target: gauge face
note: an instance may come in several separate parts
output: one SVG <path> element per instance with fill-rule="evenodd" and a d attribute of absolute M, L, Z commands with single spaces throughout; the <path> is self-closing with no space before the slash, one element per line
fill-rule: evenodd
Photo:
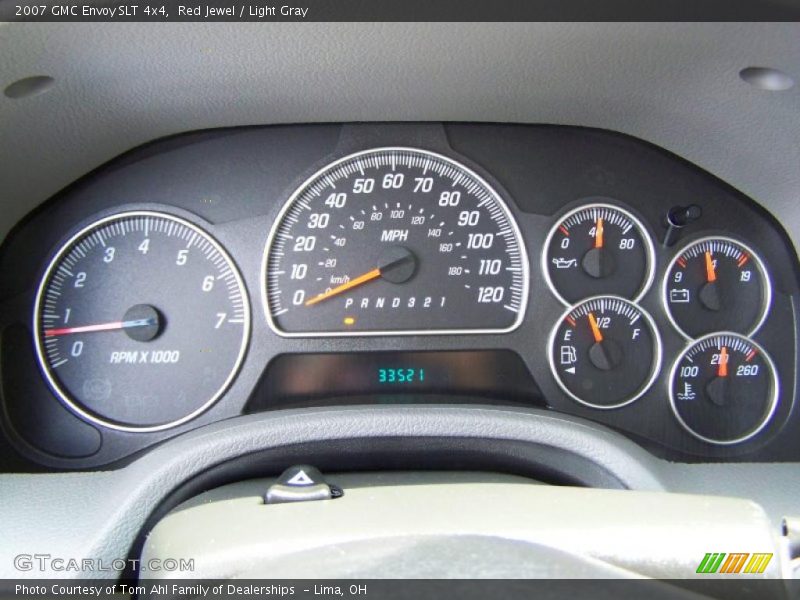
<path fill-rule="evenodd" d="M 734 333 L 720 333 L 703 337 L 690 345 L 679 358 L 673 367 L 670 382 L 670 401 L 678 421 L 695 437 L 712 444 L 731 444 L 743 442 L 753 437 L 768 424 L 777 406 L 778 394 L 777 375 L 772 361 L 765 351 L 753 341 Z"/>
<path fill-rule="evenodd" d="M 572 210 L 556 223 L 548 235 L 543 256 L 543 269 L 547 280 L 554 294 L 565 304 L 570 304 L 587 297 L 604 294 L 616 295 L 635 301 L 642 297 L 652 283 L 654 249 L 650 238 L 641 222 L 627 211 L 609 204 L 591 203 Z"/>
<path fill-rule="evenodd" d="M 89 421 L 119 430 L 152 431 L 174 426 L 191 419 L 213 404 L 234 378 L 243 357 L 249 333 L 249 307 L 240 276 L 224 250 L 204 232 L 181 218 L 154 212 L 127 212 L 97 221 L 72 237 L 53 258 L 39 287 L 34 318 L 35 340 L 40 365 L 54 393 L 74 411 Z"/>
<path fill-rule="evenodd" d="M 693 338 L 710 332 L 729 331 L 750 335 L 758 329 L 766 317 L 770 305 L 771 289 L 769 278 L 758 255 L 742 243 L 725 237 L 709 237 L 692 242 L 673 259 L 666 273 L 664 285 L 664 301 L 669 317 L 677 329 L 686 337 Z"/>
<path fill-rule="evenodd" d="M 303 184 L 288 201 L 275 224 L 265 253 L 263 292 L 268 321 L 277 333 L 285 336 L 468 333 L 506 332 L 515 329 L 523 318 L 527 300 L 529 275 L 526 255 L 518 228 L 501 197 L 474 172 L 450 159 L 427 151 L 407 148 L 381 148 L 353 154 L 322 169 Z"/>
<path fill-rule="evenodd" d="M 586 300 L 569 309 L 555 326 L 550 338 L 549 357 L 552 371 L 561 388 L 575 400 L 595 408 L 615 408 L 634 401 L 647 391 L 658 373 L 661 359 L 661 342 L 652 319 L 643 309 L 625 299 L 612 296 L 601 296 Z"/>

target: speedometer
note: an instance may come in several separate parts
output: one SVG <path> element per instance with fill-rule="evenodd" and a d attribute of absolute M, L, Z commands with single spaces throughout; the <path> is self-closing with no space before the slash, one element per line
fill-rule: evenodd
<path fill-rule="evenodd" d="M 470 333 L 500 333 L 514 330 L 522 320 L 527 302 L 529 276 L 527 259 L 519 229 L 502 198 L 485 180 L 464 165 L 442 155 L 414 148 L 376 148 L 347 156 L 319 170 L 290 197 L 273 226 L 265 252 L 262 287 L 268 322 L 279 335 L 290 336 Z"/>

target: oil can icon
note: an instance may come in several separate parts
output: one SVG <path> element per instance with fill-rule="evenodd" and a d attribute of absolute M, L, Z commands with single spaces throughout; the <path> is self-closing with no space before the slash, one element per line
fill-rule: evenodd
<path fill-rule="evenodd" d="M 567 269 L 573 267 L 577 265 L 577 259 L 568 259 L 557 257 L 552 259 L 552 263 L 554 264 L 556 269 Z"/>

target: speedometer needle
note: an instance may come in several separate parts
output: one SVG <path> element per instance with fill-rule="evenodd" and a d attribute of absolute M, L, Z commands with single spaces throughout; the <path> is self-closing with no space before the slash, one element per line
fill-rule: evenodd
<path fill-rule="evenodd" d="M 368 272 L 347 282 L 318 295 L 304 303 L 307 306 L 311 306 L 329 298 L 340 294 L 346 291 L 380 277 L 382 273 L 380 268 L 376 268 Z"/>
<path fill-rule="evenodd" d="M 125 321 L 119 321 L 90 325 L 66 328 L 48 329 L 44 331 L 45 337 L 50 337 L 71 334 L 94 332 L 108 331 L 141 327 L 151 326 L 156 324 L 156 320 L 151 318 L 146 319 L 141 319 Z"/>
<path fill-rule="evenodd" d="M 385 249 L 377 262 L 378 267 L 369 271 L 338 286 L 321 293 L 305 302 L 305 306 L 311 306 L 329 298 L 336 296 L 356 287 L 381 277 L 392 283 L 399 284 L 408 281 L 416 271 L 417 261 L 413 252 L 403 246 L 394 246 Z"/>

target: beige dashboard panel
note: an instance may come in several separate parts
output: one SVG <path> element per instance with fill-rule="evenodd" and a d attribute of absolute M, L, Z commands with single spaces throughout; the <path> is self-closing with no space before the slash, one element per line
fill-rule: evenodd
<path fill-rule="evenodd" d="M 146 541 L 142 561 L 178 556 L 195 558 L 193 578 L 323 578 L 396 576 L 403 564 L 409 569 L 398 576 L 427 577 L 557 577 L 561 572 L 532 568 L 523 551 L 498 573 L 495 561 L 480 549 L 514 556 L 519 548 L 539 546 L 607 566 L 609 577 L 691 578 L 707 552 L 742 552 L 775 554 L 760 578 L 781 578 L 783 565 L 767 516 L 757 504 L 741 499 L 648 492 L 619 491 L 538 485 L 522 478 L 502 476 L 454 478 L 450 473 L 438 481 L 430 475 L 410 474 L 388 480 L 364 474 L 346 474 L 327 478 L 345 489 L 343 498 L 266 506 L 262 497 L 271 480 L 251 480 L 212 490 L 176 508 L 155 526 Z M 456 557 L 437 571 L 437 552 L 454 553 L 443 540 L 457 540 Z M 182 572 L 163 573 L 166 577 L 181 577 Z M 585 577 L 597 577 L 597 571 L 586 571 Z M 503 545 L 514 541 L 514 549 Z"/>

